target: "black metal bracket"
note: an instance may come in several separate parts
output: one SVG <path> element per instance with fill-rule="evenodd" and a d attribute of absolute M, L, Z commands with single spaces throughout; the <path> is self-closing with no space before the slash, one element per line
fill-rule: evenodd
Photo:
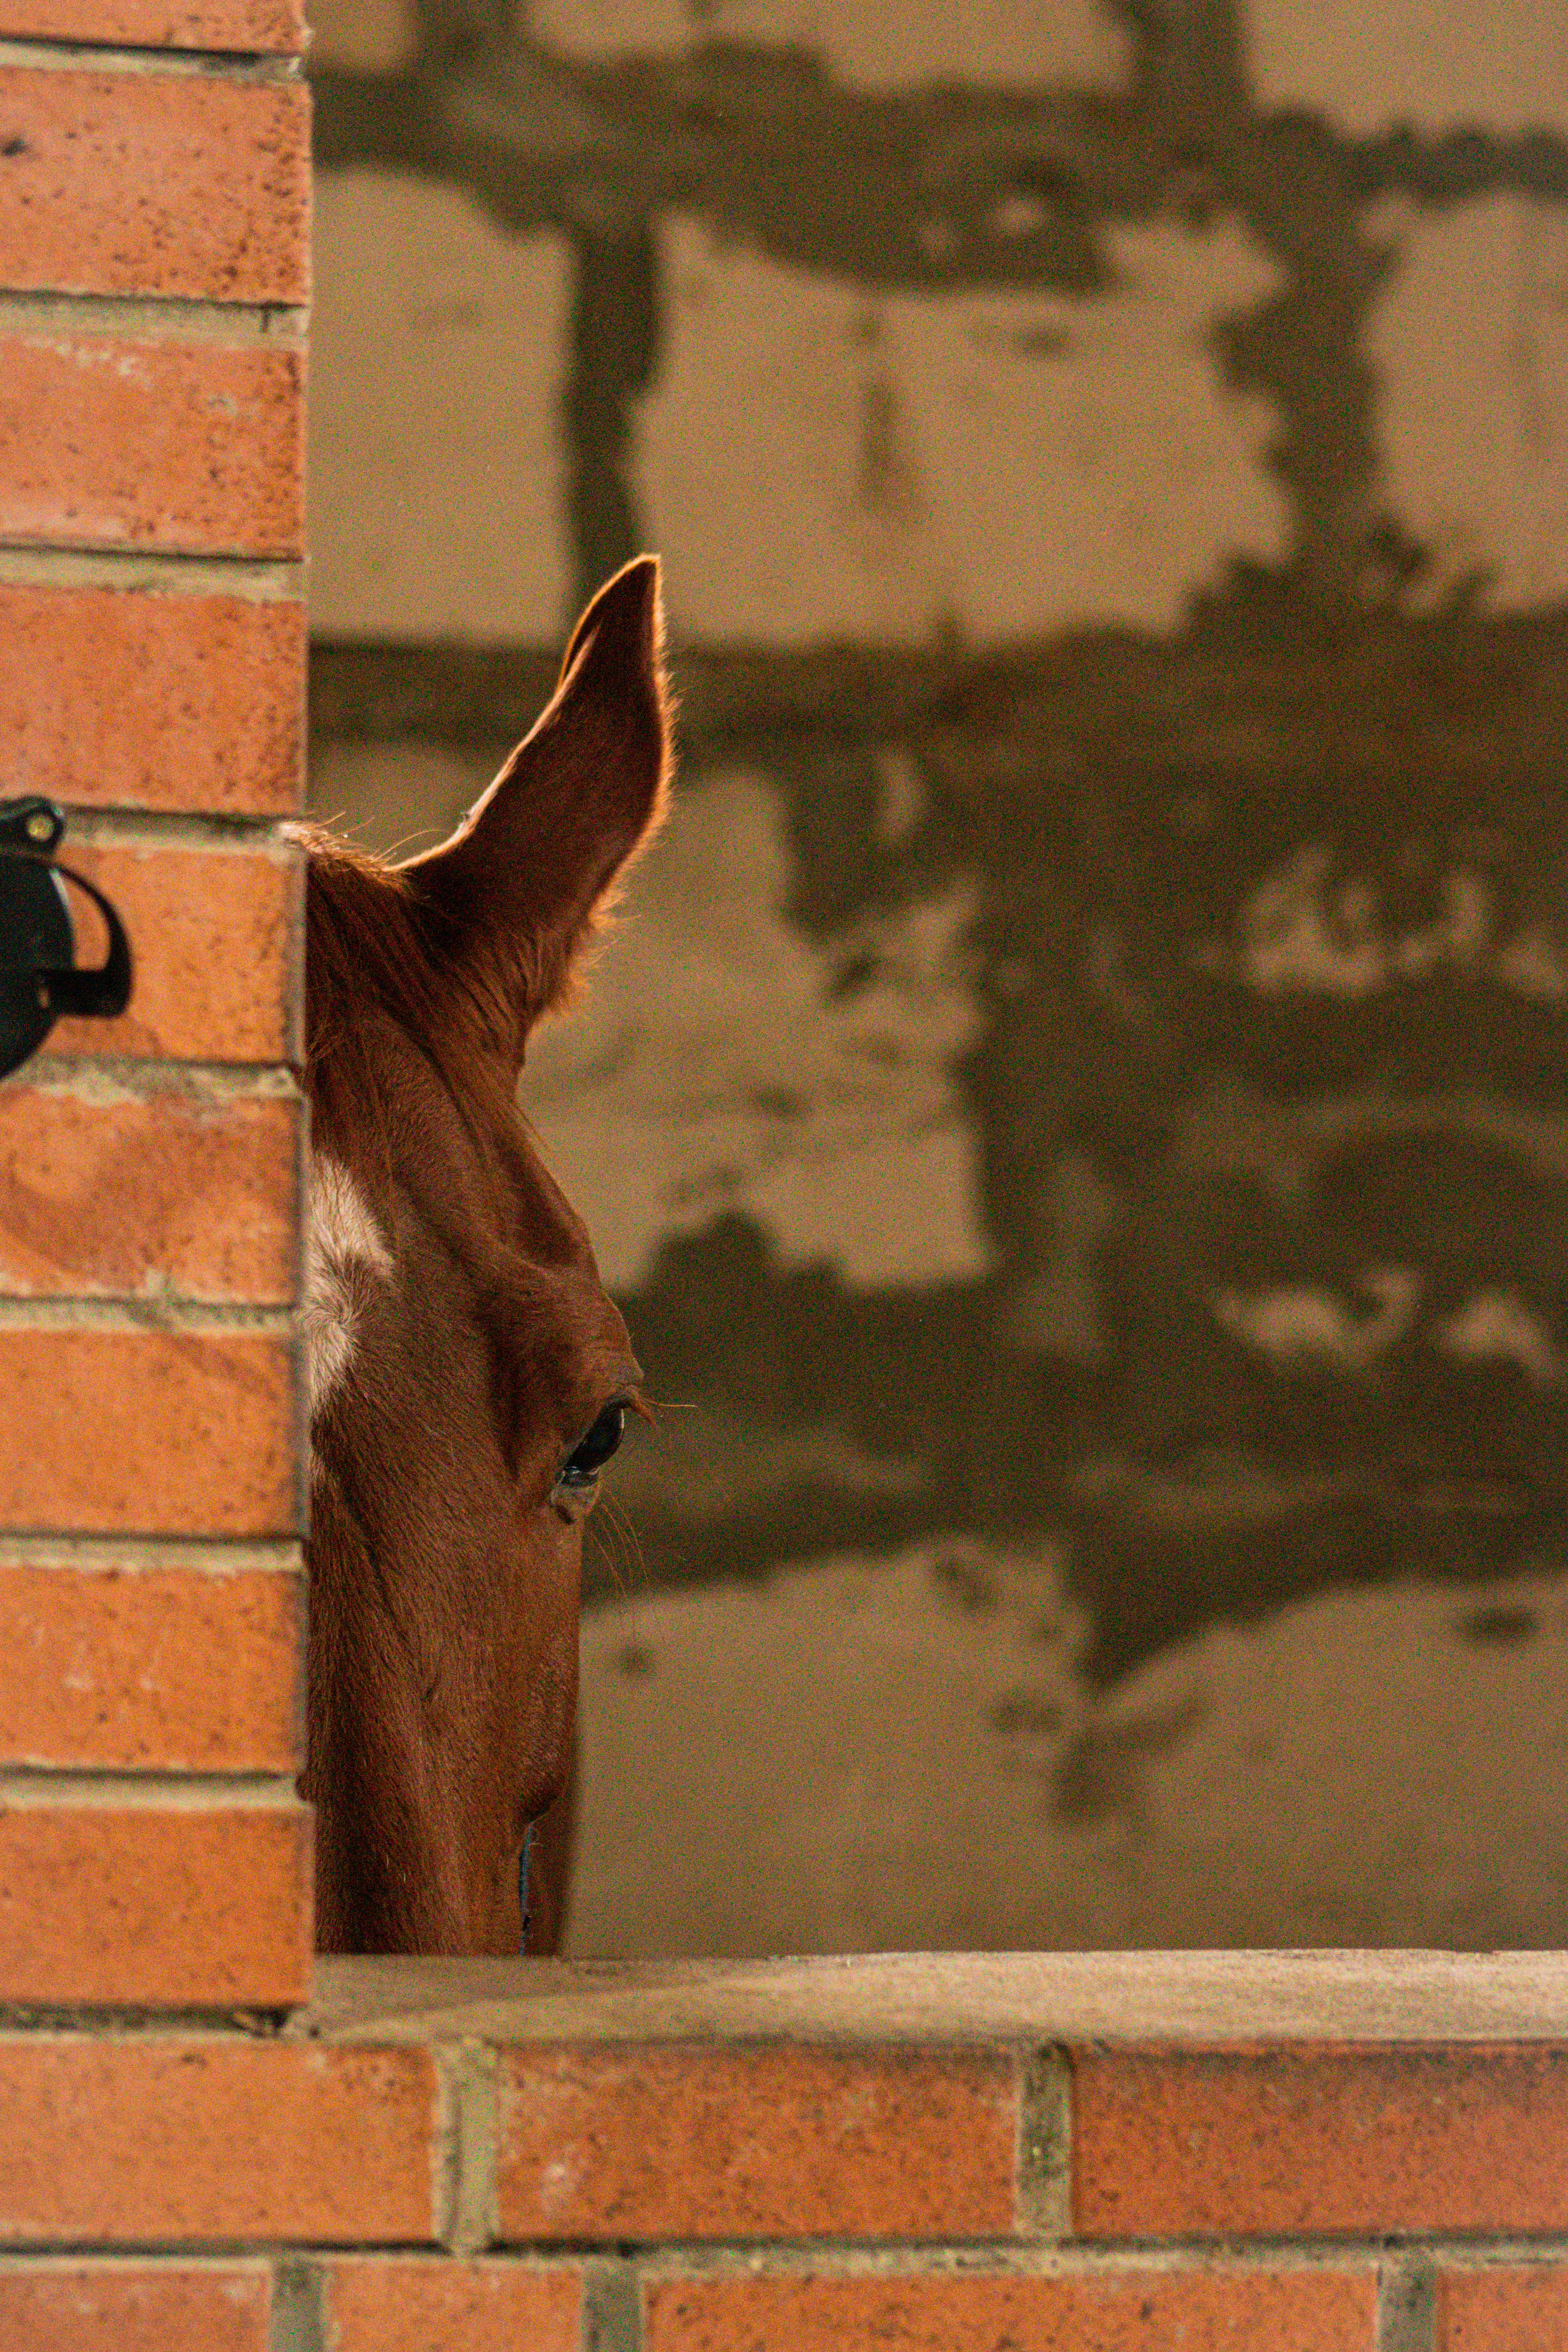
<path fill-rule="evenodd" d="M 130 944 L 118 914 L 103 893 L 75 870 L 53 863 L 53 855 L 65 833 L 66 819 L 60 806 L 37 794 L 0 803 L 0 1076 L 10 1074 L 37 1050 L 60 1015 L 114 1017 L 125 1009 L 132 992 L 132 961 Z M 109 949 L 102 966 L 78 968 L 66 880 L 96 904 L 108 929 Z"/>

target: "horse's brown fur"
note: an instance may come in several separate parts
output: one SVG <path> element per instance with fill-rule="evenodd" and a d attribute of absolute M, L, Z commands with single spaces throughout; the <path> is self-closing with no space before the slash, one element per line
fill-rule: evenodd
<path fill-rule="evenodd" d="M 527 1823 L 549 1816 L 533 1884 L 540 1911 L 531 1948 L 552 1948 L 563 1903 L 575 1715 L 583 1496 L 558 1484 L 559 1469 L 607 1401 L 635 1397 L 641 1377 L 621 1318 L 600 1286 L 585 1229 L 549 1175 L 516 1108 L 516 1086 L 531 1025 L 560 1004 L 619 877 L 662 818 L 668 776 L 668 719 L 660 660 L 657 566 L 639 558 L 603 591 L 577 627 L 552 706 L 450 842 L 396 868 L 308 833 L 306 1087 L 315 1154 L 346 1171 L 385 1239 L 391 1271 L 352 1265 L 353 1352 L 313 1411 L 307 1790 L 317 1808 L 317 1941 L 337 1950 L 516 1952 L 521 1936 L 517 1862 Z"/>

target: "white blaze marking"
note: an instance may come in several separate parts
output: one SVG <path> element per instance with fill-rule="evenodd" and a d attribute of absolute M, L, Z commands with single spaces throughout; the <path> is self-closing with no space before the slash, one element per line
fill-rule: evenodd
<path fill-rule="evenodd" d="M 390 1278 L 393 1263 L 384 1236 L 365 1197 L 350 1173 L 338 1161 L 312 1153 L 308 1175 L 305 1282 L 301 1318 L 306 1344 L 310 1407 L 313 1418 L 345 1371 L 353 1353 L 355 1320 L 355 1272 L 364 1267 Z"/>

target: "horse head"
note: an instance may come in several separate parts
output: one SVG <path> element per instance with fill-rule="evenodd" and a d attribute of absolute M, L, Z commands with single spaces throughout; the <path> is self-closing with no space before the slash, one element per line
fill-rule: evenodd
<path fill-rule="evenodd" d="M 518 1081 L 533 1024 L 563 1005 L 624 873 L 660 824 L 668 792 L 669 745 L 657 562 L 642 557 L 605 586 L 577 625 L 550 706 L 454 835 L 437 848 L 395 866 L 307 830 L 307 1095 L 310 1107 L 304 1317 L 310 1415 L 307 1794 L 317 1809 L 317 1936 L 322 1948 L 363 1951 L 517 1952 L 529 1831 L 543 1816 L 559 1827 L 569 1799 L 574 1738 L 583 1527 L 642 1380 L 622 1318 L 601 1286 L 585 1227 L 549 1175 L 517 1108 Z M 535 1869 L 533 1887 L 549 1912 L 534 1948 L 553 1946 L 564 1877 L 560 1833 L 553 1869 Z"/>

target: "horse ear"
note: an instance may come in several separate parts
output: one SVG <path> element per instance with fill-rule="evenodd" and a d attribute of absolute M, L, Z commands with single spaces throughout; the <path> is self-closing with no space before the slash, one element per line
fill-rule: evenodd
<path fill-rule="evenodd" d="M 663 627 L 658 558 L 644 554 L 626 565 L 595 595 L 573 633 L 554 696 L 538 721 L 448 841 L 401 867 L 415 899 L 434 916 L 437 952 L 457 961 L 497 1043 L 520 1061 L 529 1027 L 568 998 L 576 966 L 628 865 L 656 833 L 667 809 L 671 748 L 670 702 L 663 667 Z"/>

